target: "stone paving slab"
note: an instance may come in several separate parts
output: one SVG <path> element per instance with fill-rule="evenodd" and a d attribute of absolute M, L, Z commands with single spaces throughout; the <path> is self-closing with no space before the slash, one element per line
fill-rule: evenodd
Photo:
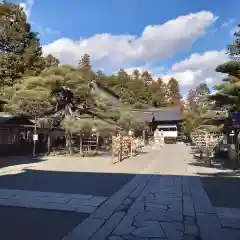
<path fill-rule="evenodd" d="M 63 240 L 72 240 L 83 239 L 96 240 L 94 239 L 119 240 L 163 239 L 168 240 L 194 240 L 198 239 L 205 240 L 236 240 L 240 239 L 240 233 L 237 229 L 223 228 L 220 220 L 206 194 L 199 179 L 191 177 L 153 175 L 155 176 L 148 175 L 148 177 L 136 178 L 131 181 L 127 187 L 124 187 L 111 199 L 120 198 L 119 201 L 109 199 L 103 204 L 71 233 Z M 92 228 L 85 239 L 86 229 L 91 228 L 91 223 L 95 221 L 98 223 L 94 234 Z M 126 208 L 119 212 L 118 208 L 124 204 Z M 203 207 L 199 207 L 201 201 L 203 202 Z"/>
<path fill-rule="evenodd" d="M 195 237 L 199 236 L 199 231 L 194 214 L 190 222 L 188 218 L 185 222 L 185 217 L 182 205 L 183 197 L 181 193 L 183 178 L 174 176 L 170 177 L 166 176 L 149 176 L 142 179 L 138 177 L 139 184 L 135 184 L 135 189 L 131 188 L 132 192 L 128 190 L 128 197 L 126 191 L 127 187 L 122 188 L 117 194 L 118 197 L 122 196 L 121 201 L 117 202 L 115 201 L 110 204 L 106 202 L 92 214 L 89 217 L 86 221 L 81 224 L 71 233 L 64 240 L 82 239 L 82 234 L 80 230 L 84 224 L 87 229 L 88 222 L 91 223 L 94 219 L 98 220 L 100 219 L 104 221 L 102 227 L 97 230 L 95 234 L 87 239 L 124 239 L 159 239 L 182 240 L 184 236 L 190 236 Z M 125 212 L 118 212 L 117 207 L 127 201 L 126 199 L 133 199 L 133 201 L 128 201 L 130 205 Z M 130 194 L 134 192 L 138 192 L 138 194 Z M 132 181 L 136 183 L 136 178 Z M 140 186 L 142 190 L 140 191 Z"/>
<path fill-rule="evenodd" d="M 9 202 L 12 204 L 21 204 L 29 207 L 31 204 L 37 206 L 44 206 L 49 209 L 57 208 L 71 212 L 80 212 L 91 213 L 88 217 L 71 230 L 66 235 L 62 240 L 153 240 L 161 239 L 168 240 L 240 240 L 240 230 L 238 227 L 238 210 L 236 213 L 231 209 L 213 207 L 199 177 L 197 176 L 187 176 L 187 168 L 183 166 L 184 158 L 189 159 L 189 154 L 187 148 L 183 145 L 177 145 L 175 146 L 167 146 L 160 150 L 155 151 L 154 164 L 149 166 L 143 171 L 119 189 L 114 195 L 106 197 L 101 196 L 72 194 L 41 192 L 32 192 L 32 196 L 28 191 L 12 191 L 8 189 L 0 189 L 0 203 Z M 172 149 L 170 155 L 168 149 Z M 179 171 L 179 175 L 175 173 Z"/>
<path fill-rule="evenodd" d="M 101 205 L 108 198 L 104 197 L 94 196 L 89 195 L 71 194 L 55 193 L 43 192 L 20 190 L 4 189 L 0 189 L 0 205 L 7 206 L 23 207 L 43 209 L 47 209 L 69 211 L 73 211 L 85 213 L 91 213 L 95 211 L 97 207 Z"/>
<path fill-rule="evenodd" d="M 148 173 L 152 171 L 157 174 L 147 174 L 145 178 L 140 175 L 137 176 L 117 193 L 112 199 L 105 202 L 85 221 L 74 230 L 71 236 L 71 232 L 65 240 L 74 240 L 81 239 L 81 232 L 79 231 L 85 223 L 95 220 L 103 220 L 102 225 L 93 235 L 89 234 L 89 240 L 96 239 L 92 236 L 100 236 L 100 239 L 115 240 L 149 240 L 153 239 L 178 240 L 240 240 L 240 233 L 239 229 L 228 228 L 224 227 L 222 221 L 228 218 L 235 222 L 239 219 L 233 217 L 229 212 L 224 214 L 218 209 L 214 208 L 206 193 L 199 176 L 187 176 L 186 172 L 178 176 L 174 175 L 177 169 L 177 164 L 182 164 L 182 158 L 178 158 L 179 162 L 176 160 L 180 151 L 183 158 L 189 159 L 188 150 L 183 150 L 184 146 L 178 145 L 179 152 L 171 150 L 175 154 L 159 153 L 160 160 L 153 165 L 148 167 Z M 163 160 L 166 160 L 167 168 L 167 172 L 165 172 Z M 104 225 L 107 230 L 104 236 Z M 181 171 L 184 171 L 184 167 L 180 167 Z M 157 173 L 158 168 L 162 169 Z M 91 226 L 85 225 L 86 228 Z"/>

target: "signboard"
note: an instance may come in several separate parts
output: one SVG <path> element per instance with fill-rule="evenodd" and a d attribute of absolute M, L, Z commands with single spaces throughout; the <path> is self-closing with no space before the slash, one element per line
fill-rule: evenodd
<path fill-rule="evenodd" d="M 232 115 L 232 122 L 234 127 L 236 128 L 240 128 L 240 112 L 233 112 Z"/>
<path fill-rule="evenodd" d="M 235 135 L 234 130 L 231 130 L 229 134 L 229 136 L 234 136 Z"/>
<path fill-rule="evenodd" d="M 38 140 L 38 134 L 33 134 L 33 140 L 36 141 Z"/>

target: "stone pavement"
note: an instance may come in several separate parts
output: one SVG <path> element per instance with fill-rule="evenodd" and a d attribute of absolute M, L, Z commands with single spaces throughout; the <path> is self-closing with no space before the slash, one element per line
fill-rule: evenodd
<path fill-rule="evenodd" d="M 240 240 L 240 214 L 239 209 L 232 209 L 213 206 L 203 187 L 200 177 L 190 172 L 187 163 L 190 159 L 189 148 L 184 145 L 176 145 L 167 145 L 160 149 L 156 149 L 150 153 L 144 154 L 132 159 L 126 160 L 126 162 L 119 165 L 119 169 L 125 173 L 130 172 L 134 172 L 134 166 L 130 165 L 131 161 L 136 165 L 139 160 L 139 165 L 145 166 L 138 174 L 111 196 L 100 196 L 81 194 L 60 193 L 6 189 L 0 190 L 0 205 L 8 206 L 44 209 L 61 210 L 61 212 L 90 214 L 79 219 L 79 224 L 72 228 L 64 238 L 54 237 L 43 239 L 70 240 L 131 240 L 135 239 L 140 240 L 160 239 L 179 240 Z M 117 174 L 117 164 L 111 170 L 113 174 Z M 146 158 L 150 164 L 144 165 Z M 101 183 L 94 183 L 100 187 Z"/>
<path fill-rule="evenodd" d="M 145 170 L 145 174 L 138 175 L 104 203 L 84 221 L 65 237 L 64 240 L 86 239 L 95 240 L 130 240 L 136 239 L 140 240 L 155 239 L 184 240 L 222 240 L 220 239 L 236 240 L 240 240 L 240 229 L 238 225 L 230 228 L 226 225 L 222 225 L 222 220 L 228 217 L 234 222 L 237 217 L 237 213 L 235 216 L 221 212 L 212 205 L 202 185 L 200 177 L 188 176 L 186 165 L 180 169 L 182 175 L 174 175 L 176 171 L 177 166 L 184 165 L 185 157 L 188 157 L 188 149 L 184 146 L 166 146 L 162 152 L 158 152 L 159 156 L 159 161 L 154 163 Z M 161 173 L 157 174 L 156 166 L 164 166 L 163 160 L 167 166 L 168 172 L 163 173 L 165 169 L 157 169 Z M 151 172 L 155 168 L 154 174 L 147 174 L 147 172 Z M 172 148 L 172 153 L 168 152 Z M 187 171 L 183 174 L 184 169 Z"/>
<path fill-rule="evenodd" d="M 151 239 L 188 240 L 200 239 L 205 240 L 219 240 L 223 239 L 234 240 L 240 239 L 240 229 L 238 230 L 223 228 L 214 208 L 210 202 L 202 186 L 199 178 L 184 177 L 178 176 L 164 176 L 138 175 L 133 181 L 123 187 L 117 194 L 110 198 L 83 222 L 64 238 L 64 240 L 86 239 L 97 240 L 107 240 Z"/>

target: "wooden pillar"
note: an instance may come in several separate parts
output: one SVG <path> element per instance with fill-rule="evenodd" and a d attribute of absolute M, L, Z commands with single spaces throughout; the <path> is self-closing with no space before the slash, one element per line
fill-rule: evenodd
<path fill-rule="evenodd" d="M 80 133 L 79 137 L 80 139 L 79 140 L 80 154 L 84 153 L 83 152 L 83 137 Z"/>

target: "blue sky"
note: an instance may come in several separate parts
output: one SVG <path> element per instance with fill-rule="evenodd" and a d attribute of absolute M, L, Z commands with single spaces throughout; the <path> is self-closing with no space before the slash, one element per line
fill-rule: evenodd
<path fill-rule="evenodd" d="M 224 49 L 232 40 L 231 33 L 240 21 L 239 16 L 240 0 L 227 1 L 207 0 L 196 1 L 190 0 L 120 0 L 72 0 L 68 2 L 61 0 L 28 0 L 18 2 L 25 6 L 29 20 L 36 31 L 40 32 L 41 41 L 45 54 L 51 53 L 60 59 L 62 63 L 76 64 L 81 55 L 86 52 L 90 54 L 94 68 L 99 68 L 109 73 L 114 72 L 121 68 L 129 70 L 137 67 L 141 70 L 149 70 L 155 76 L 162 76 L 166 79 L 174 75 L 179 81 L 183 91 L 201 82 L 206 82 L 212 86 L 221 80 L 220 76 L 213 71 L 216 65 L 227 60 Z"/>

